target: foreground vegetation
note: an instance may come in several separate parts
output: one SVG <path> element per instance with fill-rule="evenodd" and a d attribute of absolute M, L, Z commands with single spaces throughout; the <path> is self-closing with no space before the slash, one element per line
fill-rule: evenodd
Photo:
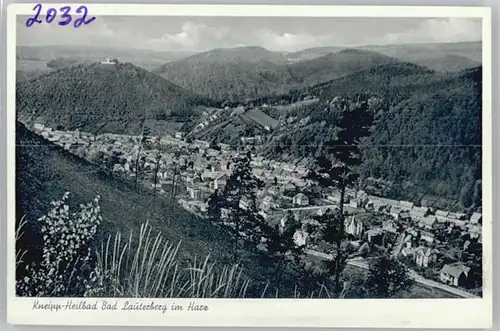
<path fill-rule="evenodd" d="M 99 197 L 75 211 L 71 210 L 68 204 L 70 194 L 66 193 L 60 201 L 53 201 L 51 210 L 36 221 L 40 224 L 41 248 L 39 260 L 30 262 L 23 259 L 27 252 L 20 249 L 24 244 L 23 229 L 28 222 L 21 222 L 17 228 L 17 272 L 16 293 L 21 296 L 76 297 L 132 297 L 145 298 L 158 297 L 215 298 L 333 298 L 356 297 L 391 297 L 407 290 L 412 284 L 402 264 L 398 264 L 388 257 L 382 257 L 374 262 L 366 279 L 357 277 L 353 282 L 346 282 L 343 289 L 337 294 L 330 292 L 325 284 L 317 285 L 315 290 L 303 294 L 296 285 L 292 296 L 270 286 L 271 280 L 265 284 L 249 277 L 244 267 L 236 263 L 229 265 L 219 265 L 211 261 L 210 256 L 195 258 L 188 263 L 179 258 L 179 251 L 183 249 L 181 243 L 174 244 L 165 239 L 161 232 L 155 231 L 148 222 L 142 224 L 138 233 L 131 232 L 127 235 L 123 235 L 119 232 L 99 242 L 96 233 L 102 221 Z M 393 273 L 399 273 L 397 283 Z"/>

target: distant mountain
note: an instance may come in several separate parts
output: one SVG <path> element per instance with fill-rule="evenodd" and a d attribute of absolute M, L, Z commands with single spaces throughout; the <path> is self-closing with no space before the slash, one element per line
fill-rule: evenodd
<path fill-rule="evenodd" d="M 155 68 L 167 62 L 175 61 L 194 54 L 194 52 L 182 51 L 161 52 L 157 51 L 118 47 L 75 46 L 58 46 L 17 46 L 17 55 L 20 60 L 31 60 L 35 59 L 38 61 L 48 62 L 55 59 L 62 58 L 71 59 L 78 62 L 93 62 L 105 60 L 107 58 L 117 58 L 122 62 L 129 62 L 141 67 L 148 69 Z"/>
<path fill-rule="evenodd" d="M 264 96 L 288 93 L 291 89 L 313 85 L 379 65 L 398 62 L 397 60 L 374 52 L 369 51 L 348 49 L 312 60 L 290 64 L 286 64 L 288 60 L 282 54 L 271 52 L 259 47 L 245 47 L 233 49 L 220 49 L 198 54 L 178 61 L 166 64 L 154 71 L 166 79 L 195 92 L 222 101 L 234 102 L 260 98 Z"/>
<path fill-rule="evenodd" d="M 397 63 L 398 60 L 375 52 L 355 49 L 346 49 L 339 52 L 333 53 L 311 60 L 299 62 L 288 66 L 293 77 L 303 85 L 313 85 L 351 74 L 356 72 L 365 70 L 380 65 Z"/>
<path fill-rule="evenodd" d="M 80 63 L 84 62 L 82 61 L 71 58 L 57 58 L 48 62 L 47 62 L 46 66 L 51 69 L 58 69 L 66 67 Z"/>
<path fill-rule="evenodd" d="M 362 48 L 374 51 L 406 61 L 412 62 L 429 68 L 438 71 L 459 71 L 463 69 L 478 67 L 482 62 L 482 42 L 459 42 L 457 43 L 442 43 L 420 44 L 369 46 L 363 46 Z"/>
<path fill-rule="evenodd" d="M 283 86 L 294 82 L 288 70 L 284 65 L 287 60 L 282 54 L 272 52 L 260 47 L 241 47 L 232 49 L 218 49 L 194 55 L 176 62 L 168 63 L 153 71 L 166 79 L 195 92 L 222 101 L 238 101 L 257 98 L 263 95 L 271 94 L 280 89 L 284 91 Z"/>
<path fill-rule="evenodd" d="M 415 192 L 432 196 L 437 203 L 439 199 L 456 202 L 450 208 L 463 210 L 480 206 L 481 200 L 480 186 L 482 157 L 481 150 L 482 128 L 482 67 L 443 77 L 441 81 L 437 80 L 429 84 L 426 89 L 420 88 L 410 96 L 402 100 L 393 102 L 392 106 L 379 112 L 373 132 L 367 145 L 372 147 L 365 148 L 366 161 L 362 168 L 364 175 L 390 180 L 395 183 L 389 193 L 393 196 L 409 196 Z"/>
<path fill-rule="evenodd" d="M 184 59 L 185 60 L 191 63 L 204 63 L 208 62 L 212 63 L 243 62 L 257 63 L 262 62 L 267 62 L 277 64 L 283 64 L 287 63 L 287 57 L 278 52 L 274 52 L 258 46 L 244 46 L 246 47 L 224 48 L 213 49 L 205 52 L 198 53 Z"/>
<path fill-rule="evenodd" d="M 424 66 L 437 71 L 458 71 L 464 69 L 476 67 L 482 63 L 482 46 L 481 42 L 459 42 L 455 43 L 439 43 L 417 44 L 379 45 L 371 45 L 352 47 L 355 49 L 372 51 L 404 61 L 411 62 Z M 316 59 L 329 54 L 341 51 L 343 47 L 322 47 L 312 48 L 286 54 L 290 61 L 293 62 Z"/>
<path fill-rule="evenodd" d="M 108 64 L 95 63 L 90 65 L 76 65 L 60 69 L 43 75 L 31 80 L 19 80 L 16 85 L 16 105 L 19 116 L 25 117 L 38 118 L 52 126 L 71 129 L 78 129 L 94 132 L 139 133 L 143 120 L 160 120 L 187 118 L 197 115 L 195 106 L 202 105 L 210 105 L 211 101 L 184 89 L 152 73 L 128 63 Z"/>
<path fill-rule="evenodd" d="M 439 43 L 417 44 L 382 45 L 364 46 L 359 48 L 375 51 L 390 56 L 409 61 L 425 58 L 447 55 L 452 55 L 469 58 L 473 61 L 481 63 L 482 59 L 482 42 L 458 42 L 456 43 Z"/>
<path fill-rule="evenodd" d="M 431 82 L 437 79 L 441 79 L 441 75 L 437 75 L 434 71 L 422 66 L 406 62 L 397 62 L 377 66 L 326 82 L 314 86 L 309 89 L 311 93 L 324 98 L 328 98 L 344 94 L 357 94 L 362 93 L 383 96 L 390 90 L 396 95 L 395 90 L 399 94 L 411 95 L 415 93 L 418 85 L 422 86 L 426 90 Z"/>
<path fill-rule="evenodd" d="M 462 56 L 455 55 L 449 54 L 440 55 L 425 57 L 418 58 L 413 60 L 413 62 L 437 71 L 446 72 L 450 72 L 459 71 L 464 69 L 468 69 L 477 67 L 481 65 L 481 62 L 478 62 L 466 57 Z"/>
<path fill-rule="evenodd" d="M 344 47 L 337 47 L 331 46 L 333 47 L 319 47 L 311 48 L 295 52 L 291 52 L 286 54 L 286 56 L 290 62 L 297 62 L 305 60 L 309 60 L 317 58 L 333 53 L 338 52 L 346 48 Z"/>

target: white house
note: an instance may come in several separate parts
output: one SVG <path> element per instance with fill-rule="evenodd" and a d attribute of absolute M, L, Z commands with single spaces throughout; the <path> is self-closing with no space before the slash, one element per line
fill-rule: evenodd
<path fill-rule="evenodd" d="M 466 283 L 471 269 L 468 267 L 460 263 L 456 263 L 452 264 L 448 264 L 444 265 L 440 272 L 440 281 L 446 284 L 456 286 L 464 286 Z"/>
<path fill-rule="evenodd" d="M 414 260 L 417 266 L 422 268 L 426 268 L 427 267 L 431 264 L 435 262 L 437 258 L 436 251 L 428 247 L 422 246 L 420 246 L 414 250 Z"/>
<path fill-rule="evenodd" d="M 298 230 L 294 233 L 293 238 L 293 239 L 296 245 L 300 247 L 307 245 L 309 235 L 306 231 L 302 230 Z"/>
<path fill-rule="evenodd" d="M 302 193 L 299 193 L 293 197 L 293 203 L 296 205 L 302 206 L 306 206 L 309 205 L 309 199 L 306 195 Z"/>
<path fill-rule="evenodd" d="M 482 214 L 480 213 L 475 213 L 477 212 L 473 213 L 470 219 L 470 222 L 473 224 L 477 224 L 482 221 Z"/>
<path fill-rule="evenodd" d="M 387 220 L 383 222 L 382 226 L 385 231 L 393 233 L 397 233 L 398 227 L 396 223 L 392 220 Z"/>
<path fill-rule="evenodd" d="M 357 218 L 355 218 L 353 214 L 352 216 L 348 217 L 345 218 L 344 222 L 345 232 L 352 235 L 357 237 L 361 235 L 363 230 L 363 224 L 361 220 Z"/>

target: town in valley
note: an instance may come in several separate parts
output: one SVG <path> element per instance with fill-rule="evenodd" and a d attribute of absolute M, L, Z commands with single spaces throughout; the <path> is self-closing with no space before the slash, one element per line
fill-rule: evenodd
<path fill-rule="evenodd" d="M 349 236 L 352 247 L 352 266 L 367 268 L 369 259 L 375 256 L 369 249 L 375 245 L 379 245 L 390 250 L 393 256 L 402 260 L 411 268 L 413 277 L 428 286 L 441 288 L 461 297 L 472 297 L 475 283 L 480 276 L 471 272 L 471 267 L 457 259 L 457 252 L 482 244 L 482 215 L 478 211 L 470 214 L 437 209 L 430 206 L 420 206 L 411 201 L 397 200 L 371 195 L 364 191 L 348 188 L 344 208 L 349 213 L 345 220 L 345 231 Z M 259 137 L 241 137 L 241 142 L 237 147 L 222 143 L 215 144 L 199 139 L 186 139 L 186 132 L 177 132 L 172 135 L 157 136 L 106 134 L 93 134 L 88 132 L 56 130 L 38 123 L 32 125 L 34 132 L 78 156 L 103 167 L 115 175 L 133 179 L 137 175 L 142 185 L 162 195 L 168 193 L 173 196 L 176 202 L 188 211 L 201 217 L 206 217 L 208 199 L 215 190 L 223 188 L 231 172 L 231 164 L 234 157 L 251 147 L 258 147 Z M 284 226 L 287 212 L 293 212 L 303 225 L 293 236 L 295 243 L 306 248 L 309 255 L 329 258 L 307 230 L 307 224 L 315 222 L 313 216 L 322 215 L 329 209 L 339 209 L 340 191 L 336 189 L 323 189 L 307 180 L 306 175 L 314 160 L 305 158 L 280 162 L 252 153 L 251 163 L 253 174 L 267 183 L 258 193 L 258 211 L 267 222 Z M 205 119 L 195 127 L 194 132 L 203 128 L 228 113 L 232 116 L 243 116 L 248 113 L 258 120 L 263 119 L 259 125 L 268 130 L 277 126 L 277 121 L 255 108 L 246 111 L 241 105 L 230 113 L 227 109 L 210 109 L 203 114 Z M 463 247 L 457 247 L 452 238 L 464 236 L 471 239 L 463 241 Z M 449 262 L 436 270 L 437 258 L 446 258 Z M 139 149 L 142 140 L 145 147 Z M 241 201 L 243 209 L 246 202 Z"/>
<path fill-rule="evenodd" d="M 25 297 L 120 298 L 190 298 L 191 304 L 168 306 L 169 310 L 208 311 L 208 307 L 191 300 L 206 298 L 335 298 L 483 298 L 483 225 L 490 221 L 483 207 L 483 100 L 482 33 L 480 18 L 380 18 L 222 17 L 107 17 L 86 27 L 86 35 L 55 38 L 42 29 L 27 31 L 22 19 L 18 22 L 15 87 L 16 129 L 16 295 Z M 167 306 L 129 302 L 128 310 L 166 310 Z M 442 25 L 457 33 L 436 31 Z M 468 28 L 456 31 L 458 20 Z M 117 309 L 111 300 L 108 310 Z"/>

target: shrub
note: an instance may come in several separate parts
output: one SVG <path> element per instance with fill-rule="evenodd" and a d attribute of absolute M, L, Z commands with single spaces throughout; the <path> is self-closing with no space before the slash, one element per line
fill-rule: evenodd
<path fill-rule="evenodd" d="M 102 219 L 100 215 L 99 197 L 95 198 L 93 202 L 80 206 L 80 210 L 76 212 L 70 212 L 69 207 L 66 203 L 70 193 L 65 193 L 61 200 L 51 203 L 52 209 L 44 216 L 37 220 L 41 223 L 40 230 L 43 245 L 42 252 L 39 262 L 26 265 L 27 275 L 16 281 L 16 290 L 18 295 L 27 296 L 55 296 L 78 295 L 84 292 L 89 278 L 88 274 L 92 268 L 92 252 L 89 244 L 93 238 Z M 20 265 L 22 255 L 18 255 L 16 263 Z M 25 221 L 18 226 L 17 232 L 20 232 Z"/>

